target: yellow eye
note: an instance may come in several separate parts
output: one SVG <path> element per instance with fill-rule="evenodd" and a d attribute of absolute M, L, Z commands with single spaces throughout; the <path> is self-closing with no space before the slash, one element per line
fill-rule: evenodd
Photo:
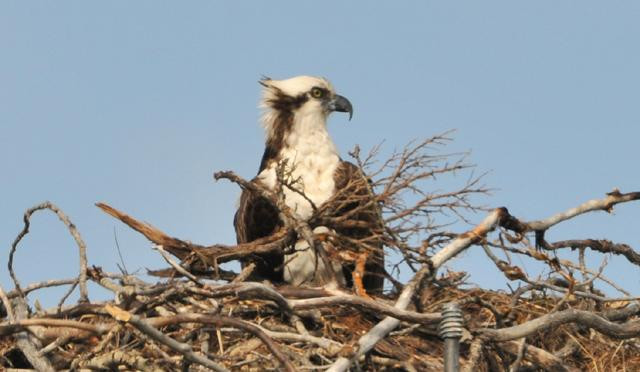
<path fill-rule="evenodd" d="M 320 88 L 312 88 L 311 92 L 311 96 L 314 98 L 322 98 L 324 94 L 324 91 Z"/>

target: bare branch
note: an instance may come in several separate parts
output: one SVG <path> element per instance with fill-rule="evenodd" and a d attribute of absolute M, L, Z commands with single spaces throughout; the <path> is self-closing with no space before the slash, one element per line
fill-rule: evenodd
<path fill-rule="evenodd" d="M 162 256 L 165 260 L 168 263 L 177 271 L 198 285 L 202 285 L 197 277 L 196 277 L 181 266 L 172 259 L 169 256 L 162 246 L 163 245 L 155 244 L 154 249 L 158 251 Z"/>
<path fill-rule="evenodd" d="M 620 324 L 612 322 L 598 315 L 588 311 L 572 309 L 562 311 L 548 314 L 519 325 L 497 330 L 484 328 L 477 331 L 495 341 L 507 341 L 529 336 L 529 335 L 567 323 L 574 323 L 597 330 L 597 331 L 613 338 L 623 339 L 637 337 L 640 335 L 640 321 L 630 321 Z"/>
<path fill-rule="evenodd" d="M 522 340 L 521 342 L 511 341 L 504 342 L 499 345 L 501 349 L 505 350 L 511 354 L 519 356 L 522 355 L 522 358 L 532 362 L 546 371 L 555 372 L 578 372 L 578 370 L 564 364 L 563 360 L 544 350 L 531 345 L 527 345 Z M 526 347 L 527 348 L 523 348 L 522 345 L 526 345 Z"/>
<path fill-rule="evenodd" d="M 22 239 L 29 231 L 31 215 L 37 211 L 48 209 L 55 213 L 58 217 L 67 227 L 77 244 L 79 252 L 79 257 L 80 265 L 78 278 L 80 289 L 80 302 L 88 302 L 87 281 L 87 266 L 86 245 L 81 237 L 79 232 L 75 226 L 70 220 L 66 214 L 55 205 L 47 201 L 31 208 L 26 211 L 23 218 L 24 222 L 23 230 L 17 236 L 12 245 L 9 256 L 8 267 L 10 275 L 15 285 L 17 291 L 24 297 L 24 294 L 21 288 L 18 280 L 13 269 L 13 259 L 19 243 Z"/>
<path fill-rule="evenodd" d="M 602 210 L 611 213 L 615 205 L 621 203 L 638 200 L 640 199 L 640 192 L 633 192 L 622 194 L 619 190 L 615 189 L 612 192 L 608 193 L 606 198 L 601 199 L 594 199 L 586 202 L 576 207 L 552 216 L 543 220 L 533 221 L 526 224 L 531 231 L 538 231 L 545 230 L 561 222 L 585 213 Z"/>
<path fill-rule="evenodd" d="M 582 249 L 587 248 L 602 253 L 610 253 L 624 256 L 629 262 L 640 266 L 640 255 L 627 244 L 617 244 L 607 240 L 583 239 L 581 240 L 569 240 L 559 241 L 545 245 L 545 250 L 555 250 L 564 248 L 577 249 Z"/>

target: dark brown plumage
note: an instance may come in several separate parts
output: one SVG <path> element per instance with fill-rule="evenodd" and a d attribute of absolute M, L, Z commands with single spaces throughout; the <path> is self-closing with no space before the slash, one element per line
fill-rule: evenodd
<path fill-rule="evenodd" d="M 282 222 L 279 217 L 277 207 L 264 197 L 254 194 L 247 190 L 243 190 L 240 199 L 239 205 L 234 217 L 234 225 L 236 233 L 237 243 L 247 243 L 263 237 L 266 237 L 274 233 L 282 226 Z M 254 255 L 242 262 L 243 265 L 249 262 L 254 262 L 256 266 L 254 270 L 254 277 L 261 279 L 265 279 L 278 283 L 283 281 L 282 264 L 283 266 L 283 255 L 276 253 Z"/>

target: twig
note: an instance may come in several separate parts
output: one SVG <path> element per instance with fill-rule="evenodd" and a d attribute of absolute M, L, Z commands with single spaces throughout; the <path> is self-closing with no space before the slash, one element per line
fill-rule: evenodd
<path fill-rule="evenodd" d="M 70 341 L 71 337 L 72 336 L 66 335 L 62 335 L 46 346 L 39 350 L 39 354 L 42 356 L 47 354 L 64 345 Z"/>
<path fill-rule="evenodd" d="M 202 284 L 197 277 L 192 274 L 173 260 L 164 249 L 162 245 L 158 244 L 154 244 L 153 249 L 157 250 L 162 256 L 165 260 L 168 263 L 177 271 L 199 286 L 202 286 Z"/>
<path fill-rule="evenodd" d="M 129 275 L 125 262 L 123 258 L 122 254 L 118 240 L 115 225 L 113 229 L 113 234 L 114 240 L 119 258 L 122 265 L 121 270 L 125 275 Z"/>
<path fill-rule="evenodd" d="M 59 301 L 57 306 L 58 312 L 60 312 L 64 303 L 71 294 L 75 289 L 78 284 L 78 280 L 75 280 L 67 291 L 62 297 Z"/>
<path fill-rule="evenodd" d="M 331 354 L 337 354 L 345 346 L 340 343 L 336 341 L 330 339 L 319 337 L 313 336 L 309 334 L 299 334 L 291 332 L 277 332 L 266 329 L 258 326 L 265 334 L 274 339 L 287 341 L 298 342 L 303 342 L 313 344 L 318 346 L 326 350 Z"/>
<path fill-rule="evenodd" d="M 525 352 L 527 347 L 526 338 L 522 338 L 519 343 L 517 351 L 516 359 L 511 365 L 509 368 L 509 372 L 517 372 L 519 369 L 522 362 L 524 358 Z"/>
<path fill-rule="evenodd" d="M 24 288 L 22 288 L 22 293 L 26 295 L 27 294 L 33 291 L 41 289 L 46 288 L 57 286 L 69 285 L 73 285 L 74 283 L 78 283 L 78 278 L 63 279 L 60 279 L 38 282 L 30 284 Z M 8 298 L 13 298 L 20 295 L 20 293 L 14 290 L 7 294 Z"/>
<path fill-rule="evenodd" d="M 231 283 L 235 283 L 244 282 L 251 274 L 255 268 L 255 263 L 248 263 L 250 264 L 243 268 L 241 273 L 232 280 Z"/>

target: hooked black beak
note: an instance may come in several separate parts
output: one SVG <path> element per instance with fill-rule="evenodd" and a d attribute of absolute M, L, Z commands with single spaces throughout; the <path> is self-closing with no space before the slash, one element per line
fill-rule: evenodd
<path fill-rule="evenodd" d="M 342 96 L 335 94 L 329 101 L 327 106 L 330 111 L 345 112 L 349 112 L 349 120 L 351 120 L 353 113 L 353 109 L 352 105 L 349 100 Z"/>

